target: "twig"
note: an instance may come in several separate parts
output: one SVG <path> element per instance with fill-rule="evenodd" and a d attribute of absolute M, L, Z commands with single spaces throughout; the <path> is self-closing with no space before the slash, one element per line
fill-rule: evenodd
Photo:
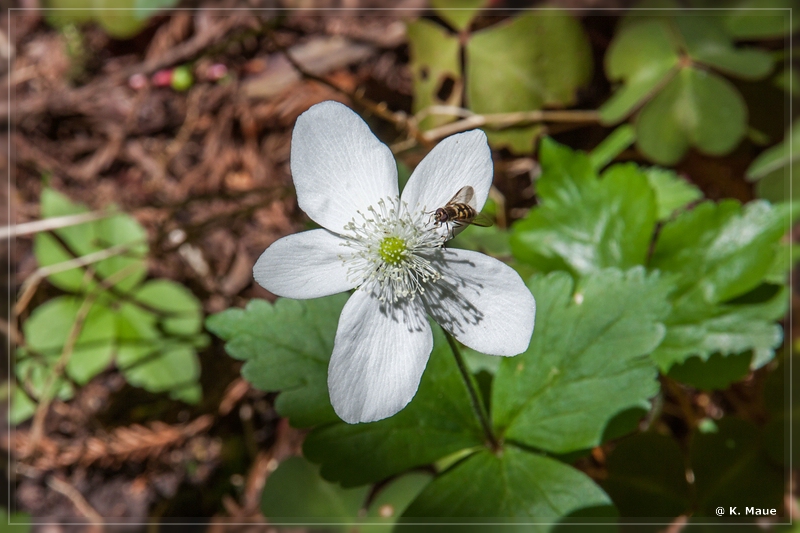
<path fill-rule="evenodd" d="M 76 509 L 93 523 L 99 524 L 103 524 L 103 518 L 88 502 L 76 488 L 66 481 L 55 475 L 48 478 L 47 483 L 52 489 L 60 493 L 66 497 L 72 502 Z"/>
<path fill-rule="evenodd" d="M 116 214 L 110 211 L 97 211 L 93 212 L 49 218 L 21 224 L 0 227 L 0 239 L 10 238 L 63 228 L 81 224 L 105 218 Z"/>
<path fill-rule="evenodd" d="M 54 274 L 89 265 L 125 253 L 134 247 L 142 244 L 141 240 L 136 242 L 123 244 L 114 246 L 66 261 L 43 267 L 41 267 L 22 283 L 21 293 L 14 307 L 14 312 L 15 316 L 19 316 L 24 310 L 33 296 L 40 282 L 45 278 Z"/>
<path fill-rule="evenodd" d="M 532 123 L 543 122 L 567 122 L 576 123 L 599 122 L 599 112 L 591 110 L 534 110 L 518 112 L 481 115 L 473 114 L 469 115 L 462 119 L 424 132 L 421 136 L 428 144 L 453 134 L 484 126 L 500 129 Z M 427 112 L 431 114 L 455 114 L 450 106 L 435 106 L 443 109 L 438 110 L 443 112 Z M 455 107 L 460 116 L 464 116 L 463 110 Z"/>

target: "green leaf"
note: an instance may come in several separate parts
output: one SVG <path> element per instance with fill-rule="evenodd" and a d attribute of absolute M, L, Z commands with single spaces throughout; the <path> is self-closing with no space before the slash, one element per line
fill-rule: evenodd
<path fill-rule="evenodd" d="M 540 156 L 542 175 L 537 184 L 540 204 L 512 227 L 511 248 L 517 260 L 530 264 L 542 271 L 568 270 L 580 275 L 613 266 L 625 269 L 644 263 L 655 226 L 656 212 L 655 196 L 645 175 L 634 164 L 620 164 L 610 167 L 599 181 L 586 155 L 546 139 L 541 143 Z"/>
<path fill-rule="evenodd" d="M 106 278 L 128 268 L 131 273 L 113 285 L 119 290 L 126 291 L 137 285 L 145 276 L 147 271 L 144 259 L 148 252 L 146 232 L 137 221 L 128 215 L 120 213 L 100 220 L 58 229 L 54 232 L 78 257 L 83 256 L 119 245 L 126 245 L 131 248 L 125 252 L 90 265 L 101 278 Z M 34 252 L 40 266 L 48 266 L 71 260 L 75 257 L 52 235 L 45 233 L 38 233 L 34 240 Z M 41 202 L 42 218 L 48 218 L 89 212 L 84 206 L 72 202 L 65 196 L 50 188 L 45 188 L 42 193 Z M 95 287 L 96 283 L 86 273 L 85 269 L 80 267 L 52 275 L 47 278 L 56 286 L 70 292 L 87 291 Z"/>
<path fill-rule="evenodd" d="M 146 20 L 158 14 L 158 12 L 165 9 L 174 7 L 178 4 L 178 0 L 135 0 L 134 5 L 135 9 L 134 16 L 137 20 Z"/>
<path fill-rule="evenodd" d="M 161 279 L 147 282 L 136 289 L 131 295 L 134 300 L 145 305 L 148 309 L 158 312 L 162 315 L 161 327 L 166 334 L 188 336 L 198 333 L 202 327 L 202 314 L 201 303 L 185 286 L 169 280 Z"/>
<path fill-rule="evenodd" d="M 669 377 L 700 390 L 723 390 L 727 388 L 733 383 L 741 380 L 749 374 L 752 353 L 746 352 L 739 354 L 734 354 L 727 356 L 720 354 L 713 354 L 706 360 L 696 357 L 692 357 L 679 364 L 673 365 L 669 371 Z"/>
<path fill-rule="evenodd" d="M 759 181 L 759 196 L 763 197 L 775 202 L 791 199 L 800 198 L 800 187 L 790 187 L 790 181 L 795 164 L 800 160 L 800 120 L 796 120 L 786 133 L 784 139 L 781 143 L 766 150 L 757 157 L 747 170 L 746 176 L 749 181 Z"/>
<path fill-rule="evenodd" d="M 693 146 L 703 153 L 717 156 L 726 154 L 736 147 L 745 135 L 747 122 L 747 108 L 741 95 L 731 83 L 715 74 L 686 66 L 678 72 L 657 96 L 644 106 L 637 119 L 637 145 L 643 154 L 659 164 L 672 165 L 680 161 L 689 147 Z"/>
<path fill-rule="evenodd" d="M 656 370 L 645 356 L 662 340 L 664 329 L 660 321 L 668 312 L 667 294 L 671 287 L 655 274 L 646 275 L 642 267 L 623 273 L 613 268 L 581 277 L 573 293 L 573 280 L 563 271 L 532 278 L 528 285 L 537 300 L 537 324 L 528 350 L 517 357 L 503 359 L 495 378 L 492 401 L 494 428 L 508 439 L 551 452 L 564 453 L 599 445 L 606 423 L 618 413 L 631 407 L 644 406 L 657 391 Z"/>
<path fill-rule="evenodd" d="M 388 485 L 382 487 L 372 500 L 367 511 L 367 516 L 371 522 L 375 522 L 375 525 L 363 526 L 361 530 L 367 533 L 386 533 L 386 526 L 395 523 L 406 509 L 419 494 L 432 480 L 432 475 L 422 472 L 412 472 L 391 481 Z"/>
<path fill-rule="evenodd" d="M 744 515 L 745 507 L 776 508 L 779 515 L 783 515 L 783 499 L 786 482 L 782 468 L 770 463 L 762 447 L 762 435 L 753 424 L 738 419 L 729 418 L 718 421 L 719 432 L 713 433 L 702 433 L 694 436 L 691 452 L 691 463 L 694 474 L 697 499 L 695 516 L 715 516 L 715 507 L 736 507 Z"/>
<path fill-rule="evenodd" d="M 603 507 L 610 508 L 610 501 L 607 495 L 585 474 L 552 458 L 525 452 L 509 445 L 497 455 L 485 449 L 474 454 L 437 478 L 423 491 L 405 512 L 404 519 L 415 522 L 414 518 L 461 517 L 498 519 L 519 522 L 540 520 L 550 522 L 566 517 L 582 509 Z"/>
<path fill-rule="evenodd" d="M 500 258 L 511 257 L 510 240 L 510 236 L 509 232 L 501 229 L 495 225 L 488 227 L 470 226 L 465 230 L 458 234 L 455 238 L 448 242 L 447 246 L 450 247 L 478 251 L 488 255 Z"/>
<path fill-rule="evenodd" d="M 533 152 L 536 139 L 542 136 L 546 130 L 544 126 L 540 124 L 536 124 L 529 126 L 525 126 L 511 127 L 499 130 L 492 130 L 484 128 L 489 143 L 493 148 L 498 149 L 505 148 L 514 154 L 529 154 Z"/>
<path fill-rule="evenodd" d="M 525 14 L 472 34 L 466 45 L 466 95 L 468 107 L 476 113 L 483 114 L 534 110 L 549 106 L 565 106 L 575 103 L 577 90 L 591 80 L 592 68 L 591 47 L 579 22 L 568 14 L 557 11 L 541 11 Z M 529 151 L 539 130 L 535 126 L 513 132 L 499 132 L 495 139 L 505 145 L 511 144 L 516 151 Z"/>
<path fill-rule="evenodd" d="M 653 95 L 666 81 L 677 66 L 679 58 L 668 22 L 661 20 L 638 20 L 622 27 L 616 34 L 607 51 L 605 59 L 605 70 L 609 80 L 624 83 L 599 110 L 602 123 L 607 124 L 614 124 L 622 120 Z"/>
<path fill-rule="evenodd" d="M 274 305 L 264 300 L 251 300 L 245 309 L 230 309 L 209 317 L 206 323 L 208 329 L 227 342 L 225 348 L 233 358 L 245 360 L 241 375 L 256 388 L 265 391 L 282 391 L 276 402 L 276 410 L 283 416 L 289 417 L 295 427 L 306 427 L 339 420 L 330 404 L 327 386 L 327 369 L 339 316 L 348 297 L 347 293 L 328 297 L 304 301 L 278 299 Z"/>
<path fill-rule="evenodd" d="M 110 364 L 114 353 L 115 323 L 113 312 L 109 308 L 97 303 L 93 303 L 83 323 L 66 367 L 66 374 L 79 384 L 84 384 L 107 368 Z M 78 317 L 78 313 L 83 303 L 82 297 L 62 296 L 53 299 L 36 308 L 22 326 L 30 350 L 46 356 L 54 363 L 60 357 L 71 330 Z"/>
<path fill-rule="evenodd" d="M 322 463 L 322 474 L 326 479 L 339 481 L 346 486 L 378 481 L 416 467 L 432 463 L 446 456 L 464 449 L 482 445 L 485 437 L 473 410 L 469 394 L 446 341 L 439 328 L 434 326 L 434 348 L 415 397 L 402 411 L 390 418 L 373 423 L 350 425 L 341 422 L 313 429 L 304 442 L 304 454 L 309 460 Z"/>
<path fill-rule="evenodd" d="M 657 167 L 650 167 L 644 171 L 651 186 L 655 192 L 658 211 L 658 221 L 664 221 L 672 217 L 675 212 L 702 198 L 703 194 L 696 186 L 678 176 L 674 171 Z"/>
<path fill-rule="evenodd" d="M 274 522 L 285 522 L 312 523 L 316 520 L 323 522 L 342 522 L 336 530 L 348 530 L 348 523 L 358 521 L 359 511 L 364 503 L 369 490 L 368 486 L 346 489 L 322 479 L 318 473 L 319 469 L 300 457 L 290 457 L 281 463 L 277 469 L 268 477 L 261 496 L 261 510 L 266 518 Z"/>
<path fill-rule="evenodd" d="M 487 0 L 431 0 L 431 4 L 436 14 L 458 31 L 467 29 L 474 18 L 481 10 L 487 4 Z"/>
<path fill-rule="evenodd" d="M 596 171 L 600 170 L 610 163 L 635 142 L 636 135 L 635 130 L 630 124 L 623 124 L 617 128 L 589 153 L 589 157 L 592 164 L 592 168 Z"/>
<path fill-rule="evenodd" d="M 683 454 L 674 439 L 654 433 L 642 433 L 627 438 L 618 443 L 607 460 L 608 476 L 602 485 L 623 517 L 633 517 L 652 518 L 656 517 L 671 518 L 687 512 L 690 507 L 690 489 L 686 478 Z"/>
<path fill-rule="evenodd" d="M 460 60 L 460 47 L 458 39 L 441 26 L 427 20 L 421 19 L 407 23 L 411 74 L 413 79 L 414 95 L 412 110 L 415 114 L 433 105 L 443 105 L 460 106 L 462 97 L 463 84 Z M 420 129 L 427 130 L 451 121 L 454 117 L 442 115 L 424 117 L 419 124 Z"/>
<path fill-rule="evenodd" d="M 743 208 L 736 200 L 726 200 L 719 203 L 705 202 L 664 225 L 657 242 L 650 263 L 650 267 L 666 272 L 678 274 L 680 278 L 677 296 L 687 300 L 699 300 L 710 303 L 720 303 L 746 293 L 758 285 L 772 264 L 775 252 L 774 246 L 789 229 L 788 208 L 776 208 L 763 201 L 752 202 Z"/>
<path fill-rule="evenodd" d="M 704 16 L 695 12 L 688 16 L 676 16 L 674 21 L 683 38 L 689 56 L 696 61 L 707 65 L 729 75 L 748 80 L 756 80 L 764 78 L 772 71 L 774 62 L 769 53 L 763 50 L 754 48 L 736 48 L 722 26 L 719 15 Z"/>
<path fill-rule="evenodd" d="M 730 7 L 739 8 L 724 12 L 722 19 L 726 32 L 736 39 L 746 40 L 779 38 L 795 31 L 800 27 L 800 19 L 797 17 L 791 18 L 789 9 L 797 6 L 793 0 L 740 0 L 733 3 Z"/>
<path fill-rule="evenodd" d="M 34 401 L 23 391 L 21 387 L 17 385 L 12 391 L 11 402 L 9 410 L 9 421 L 11 425 L 18 425 L 33 416 L 36 410 L 37 403 Z"/>
<path fill-rule="evenodd" d="M 770 299 L 758 304 L 721 305 L 698 303 L 676 303 L 671 314 L 665 321 L 667 331 L 663 341 L 651 355 L 662 371 L 667 372 L 673 364 L 682 362 L 689 357 L 695 355 L 706 361 L 711 354 L 718 353 L 723 355 L 736 354 L 749 350 L 754 350 L 754 361 L 765 362 L 771 359 L 774 353 L 774 349 L 783 339 L 781 327 L 774 322 L 785 314 L 788 306 L 788 293 L 786 288 L 782 288 Z"/>

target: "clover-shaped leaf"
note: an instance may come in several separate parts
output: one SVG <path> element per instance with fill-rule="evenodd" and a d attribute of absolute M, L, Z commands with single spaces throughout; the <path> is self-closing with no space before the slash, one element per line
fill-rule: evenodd
<path fill-rule="evenodd" d="M 417 113 L 433 105 L 460 105 L 463 87 L 463 81 L 459 56 L 460 48 L 458 39 L 444 28 L 427 20 L 422 19 L 407 23 L 411 71 L 414 87 L 413 111 Z M 419 122 L 419 127 L 424 130 L 449 122 L 453 118 L 446 116 L 426 116 Z"/>
<path fill-rule="evenodd" d="M 472 111 L 483 114 L 534 110 L 550 106 L 564 106 L 574 103 L 577 90 L 590 80 L 593 67 L 589 42 L 579 22 L 568 14 L 556 11 L 546 11 L 525 14 L 472 34 L 465 48 L 466 64 L 466 101 Z M 539 127 L 533 126 L 497 132 L 487 132 L 491 143 L 496 146 L 509 146 L 516 152 L 531 152 L 533 139 L 539 134 Z"/>
<path fill-rule="evenodd" d="M 608 78 L 612 81 L 620 81 L 624 83 L 600 109 L 601 120 L 607 124 L 613 124 L 625 118 L 638 106 L 647 99 L 662 85 L 678 64 L 679 56 L 675 48 L 668 24 L 662 20 L 648 20 L 627 25 L 620 30 L 610 45 L 605 58 L 605 68 Z"/>
<path fill-rule="evenodd" d="M 147 270 L 144 259 L 148 253 L 147 236 L 143 227 L 132 217 L 121 212 L 106 218 L 55 230 L 56 237 L 47 233 L 37 233 L 34 242 L 34 250 L 39 266 L 49 266 L 119 246 L 119 253 L 90 265 L 100 278 L 104 279 L 123 271 L 129 273 L 114 284 L 117 290 L 129 291 L 145 278 Z M 41 207 L 43 218 L 80 214 L 89 212 L 85 206 L 71 201 L 64 195 L 50 188 L 42 190 Z M 77 267 L 53 274 L 47 278 L 53 285 L 71 292 L 84 292 L 96 287 L 96 283 L 83 267 Z"/>
<path fill-rule="evenodd" d="M 727 32 L 719 15 L 682 14 L 676 11 L 670 11 L 658 16 L 651 14 L 625 18 L 608 50 L 605 63 L 606 73 L 610 80 L 623 82 L 621 86 L 599 110 L 602 123 L 615 124 L 641 107 L 637 122 L 637 145 L 643 154 L 655 162 L 670 165 L 679 161 L 691 146 L 709 155 L 721 155 L 729 152 L 740 142 L 746 132 L 747 110 L 742 97 L 734 86 L 708 68 L 730 76 L 748 80 L 762 79 L 773 70 L 773 58 L 765 51 L 757 48 L 736 46 Z"/>
<path fill-rule="evenodd" d="M 637 146 L 648 157 L 659 164 L 670 165 L 677 163 L 691 146 L 708 155 L 723 155 L 736 147 L 745 134 L 747 122 L 747 108 L 741 95 L 730 82 L 712 73 L 691 67 L 681 69 L 657 95 L 643 107 L 636 121 L 638 135 Z"/>

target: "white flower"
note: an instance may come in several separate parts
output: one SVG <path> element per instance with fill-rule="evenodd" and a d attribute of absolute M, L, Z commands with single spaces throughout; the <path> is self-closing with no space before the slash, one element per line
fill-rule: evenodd
<path fill-rule="evenodd" d="M 372 134 L 364 120 L 344 105 L 330 101 L 313 106 L 298 118 L 292 137 L 291 166 L 299 207 L 323 228 L 290 235 L 273 243 L 258 260 L 253 270 L 256 282 L 279 296 L 299 299 L 316 298 L 357 288 L 342 310 L 328 371 L 329 392 L 334 411 L 348 423 L 377 421 L 399 412 L 414 396 L 434 343 L 427 314 L 462 343 L 482 353 L 507 356 L 519 354 L 527 348 L 534 326 L 535 301 L 516 272 L 503 263 L 480 253 L 442 247 L 449 228 L 434 225 L 430 212 L 444 205 L 465 185 L 473 187 L 478 211 L 484 205 L 492 182 L 493 166 L 485 134 L 478 130 L 454 135 L 440 142 L 419 164 L 399 197 L 396 165 L 391 151 Z"/>

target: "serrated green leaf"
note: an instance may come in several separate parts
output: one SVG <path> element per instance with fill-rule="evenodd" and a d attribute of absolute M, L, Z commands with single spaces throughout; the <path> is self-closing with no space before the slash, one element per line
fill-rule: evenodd
<path fill-rule="evenodd" d="M 109 366 L 114 353 L 115 323 L 113 312 L 109 308 L 94 302 L 86 315 L 66 367 L 66 374 L 79 384 L 84 384 Z M 78 317 L 78 313 L 83 303 L 82 297 L 62 296 L 53 299 L 36 308 L 22 326 L 30 350 L 40 354 L 44 354 L 54 362 L 60 357 L 70 333 Z"/>
<path fill-rule="evenodd" d="M 601 483 L 623 517 L 662 518 L 675 517 L 688 511 L 690 507 L 690 488 L 686 479 L 683 455 L 677 443 L 674 439 L 654 433 L 643 433 L 626 438 L 618 443 L 607 460 L 608 478 Z"/>
<path fill-rule="evenodd" d="M 592 71 L 591 47 L 579 22 L 566 13 L 554 11 L 528 13 L 472 34 L 465 48 L 466 60 L 467 105 L 473 111 L 481 114 L 536 110 L 548 106 L 565 106 L 575 103 L 576 91 L 590 80 Z M 494 140 L 504 146 L 510 146 L 517 152 L 530 151 L 538 130 L 535 126 L 513 131 L 494 132 Z"/>
<path fill-rule="evenodd" d="M 460 47 L 458 39 L 444 28 L 428 20 L 420 19 L 407 23 L 411 74 L 414 88 L 413 112 L 417 113 L 433 105 L 443 105 L 460 106 L 462 97 L 463 84 L 460 60 Z M 424 117 L 419 124 L 420 129 L 427 130 L 454 120 L 454 117 L 442 115 Z"/>
<path fill-rule="evenodd" d="M 541 271 L 567 270 L 581 275 L 604 268 L 614 266 L 625 269 L 644 262 L 655 226 L 656 212 L 655 196 L 645 175 L 634 164 L 620 164 L 610 167 L 599 180 L 587 156 L 546 139 L 541 143 L 540 158 L 543 173 L 537 184 L 540 204 L 512 227 L 511 238 L 511 249 L 516 259 L 532 265 Z"/>
<path fill-rule="evenodd" d="M 339 420 L 331 407 L 327 387 L 327 369 L 339 316 L 348 297 L 347 293 L 305 301 L 278 299 L 274 305 L 264 300 L 252 300 L 245 309 L 230 309 L 209 317 L 206 323 L 208 329 L 227 342 L 225 348 L 230 356 L 246 361 L 241 375 L 258 389 L 266 391 L 282 391 L 276 402 L 276 409 L 296 427 L 306 427 Z"/>
<path fill-rule="evenodd" d="M 494 426 L 505 438 L 547 451 L 565 453 L 598 445 L 607 422 L 616 414 L 626 409 L 643 405 L 657 392 L 656 369 L 645 357 L 662 339 L 664 329 L 660 321 L 669 311 L 667 295 L 671 287 L 655 274 L 648 275 L 641 266 L 624 273 L 613 268 L 581 277 L 574 291 L 572 278 L 562 271 L 532 278 L 528 284 L 537 301 L 537 325 L 528 350 L 517 357 L 504 359 L 495 377 L 492 402 Z"/>
<path fill-rule="evenodd" d="M 644 171 L 651 186 L 655 192 L 658 211 L 658 220 L 663 221 L 668 219 L 677 211 L 702 198 L 703 194 L 696 186 L 678 176 L 674 171 L 657 167 L 650 167 Z"/>
<path fill-rule="evenodd" d="M 746 352 L 744 353 L 725 356 L 721 354 L 712 354 L 708 359 L 704 360 L 699 357 L 692 357 L 672 366 L 669 371 L 669 377 L 700 390 L 724 390 L 733 383 L 741 380 L 749 374 L 752 357 L 752 353 Z"/>
<path fill-rule="evenodd" d="M 741 95 L 731 83 L 717 75 L 686 66 L 649 102 L 644 106 L 637 119 L 637 146 L 648 158 L 662 165 L 672 165 L 679 162 L 691 145 L 703 153 L 717 156 L 723 155 L 734 149 L 745 135 L 747 120 L 747 108 Z"/>
<path fill-rule="evenodd" d="M 735 47 L 729 36 L 725 31 L 718 15 L 705 15 L 693 13 L 689 16 L 676 16 L 674 21 L 682 37 L 689 56 L 694 60 L 712 67 L 722 72 L 742 79 L 753 80 L 762 79 L 772 71 L 774 62 L 769 53 L 761 49 Z"/>
<path fill-rule="evenodd" d="M 568 516 L 582 509 L 605 507 L 607 513 L 611 514 L 609 497 L 583 473 L 554 459 L 530 453 L 508 446 L 501 453 L 495 454 L 485 449 L 474 454 L 443 474 L 428 485 L 406 511 L 403 519 L 414 522 L 419 518 L 456 517 L 483 518 L 512 520 L 516 522 L 535 521 L 551 522 Z"/>
<path fill-rule="evenodd" d="M 319 476 L 318 468 L 300 457 L 290 457 L 281 463 L 277 469 L 269 476 L 262 492 L 261 501 L 261 510 L 266 518 L 276 522 L 292 522 L 305 523 L 319 521 L 332 523 L 341 522 L 339 526 L 325 526 L 330 529 L 347 530 L 349 522 L 356 522 L 359 516 L 359 511 L 364 503 L 369 490 L 368 486 L 344 489 L 337 485 L 326 481 Z"/>
<path fill-rule="evenodd" d="M 713 433 L 702 433 L 694 436 L 691 451 L 691 464 L 695 479 L 697 499 L 695 516 L 703 517 L 714 516 L 716 507 L 737 507 L 744 517 L 745 507 L 774 508 L 783 516 L 783 497 L 787 481 L 782 469 L 770 463 L 762 447 L 762 435 L 753 424 L 738 419 L 729 418 L 718 421 L 719 432 Z"/>
<path fill-rule="evenodd" d="M 607 124 L 614 124 L 625 118 L 650 97 L 664 84 L 674 71 L 679 59 L 673 37 L 667 22 L 662 20 L 642 20 L 637 18 L 635 22 L 623 26 L 617 33 L 609 46 L 605 59 L 606 74 L 611 81 L 620 81 L 624 83 L 599 110 L 602 123 Z"/>
<path fill-rule="evenodd" d="M 726 200 L 719 203 L 705 202 L 664 225 L 660 234 L 650 261 L 650 267 L 679 276 L 677 297 L 682 300 L 720 303 L 746 293 L 760 284 L 773 262 L 775 251 L 774 246 L 789 229 L 788 207 L 777 208 L 764 201 L 753 202 L 743 207 L 736 200 Z"/>
<path fill-rule="evenodd" d="M 470 24 L 473 19 L 487 3 L 487 0 L 431 0 L 431 4 L 436 14 L 457 30 L 465 30 Z"/>
<path fill-rule="evenodd" d="M 781 341 L 783 337 L 781 328 L 775 321 L 784 315 L 788 306 L 788 291 L 784 288 L 769 300 L 760 304 L 722 305 L 697 303 L 690 305 L 677 303 L 665 321 L 667 331 L 663 341 L 651 355 L 662 371 L 667 372 L 673 364 L 681 362 L 694 355 L 705 361 L 711 354 L 718 353 L 723 355 L 736 354 L 749 350 L 755 350 L 754 360 L 767 361 L 772 358 L 774 349 Z"/>
<path fill-rule="evenodd" d="M 483 445 L 485 439 L 473 409 L 468 392 L 443 335 L 438 327 L 434 327 L 434 348 L 415 397 L 402 411 L 390 418 L 373 423 L 350 425 L 341 422 L 313 429 L 304 442 L 304 454 L 309 460 L 322 463 L 322 475 L 327 479 L 338 481 L 347 486 L 377 481 L 412 468 L 432 463 L 441 458 L 464 449 Z"/>

